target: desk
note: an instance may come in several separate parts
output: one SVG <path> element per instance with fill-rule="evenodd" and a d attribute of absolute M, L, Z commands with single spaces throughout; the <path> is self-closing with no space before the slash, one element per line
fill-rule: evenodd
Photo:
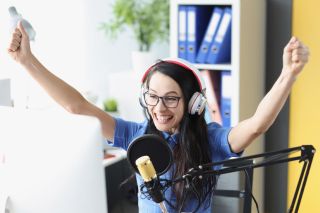
<path fill-rule="evenodd" d="M 124 159 L 126 159 L 126 151 L 122 149 L 113 148 L 111 149 L 107 149 L 107 154 L 109 154 L 115 157 L 109 157 L 103 160 L 103 163 L 104 167 L 107 167 L 120 161 Z"/>

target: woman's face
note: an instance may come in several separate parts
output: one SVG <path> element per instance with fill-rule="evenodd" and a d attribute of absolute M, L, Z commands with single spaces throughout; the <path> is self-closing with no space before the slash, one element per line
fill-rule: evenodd
<path fill-rule="evenodd" d="M 178 84 L 170 77 L 156 71 L 151 77 L 149 84 L 149 90 L 145 95 L 145 99 L 147 103 L 149 102 L 154 104 L 157 103 L 155 106 L 148 105 L 148 110 L 150 114 L 157 129 L 161 131 L 165 131 L 171 133 L 175 133 L 178 129 L 180 122 L 182 119 L 184 111 L 184 102 L 182 92 Z M 159 99 L 158 102 L 155 100 Z"/>

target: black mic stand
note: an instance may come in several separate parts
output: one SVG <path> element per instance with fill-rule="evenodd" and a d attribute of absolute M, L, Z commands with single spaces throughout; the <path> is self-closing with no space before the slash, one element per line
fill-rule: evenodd
<path fill-rule="evenodd" d="M 210 163 L 201 165 L 196 168 L 192 168 L 183 176 L 168 183 L 165 187 L 169 187 L 179 182 L 183 181 L 187 184 L 196 178 L 202 179 L 204 176 L 217 175 L 235 172 L 240 171 L 244 171 L 246 172 L 251 171 L 250 175 L 252 178 L 252 173 L 254 168 L 270 166 L 272 165 L 294 161 L 303 162 L 303 165 L 293 198 L 289 209 L 288 210 L 289 213 L 295 212 L 296 213 L 298 212 L 301 201 L 307 180 L 311 166 L 314 154 L 316 150 L 312 145 L 304 145 L 296 147 L 285 149 L 277 151 L 270 152 L 227 160 L 218 162 Z M 244 212 L 251 212 L 251 201 L 249 206 L 245 207 L 247 210 Z M 299 152 L 300 150 L 300 155 L 296 156 L 291 156 L 295 153 Z M 255 160 L 259 158 L 265 158 L 258 161 Z M 215 167 L 220 167 L 220 169 L 212 169 Z M 198 208 L 201 204 L 199 202 Z M 251 194 L 251 192 L 246 192 Z"/>

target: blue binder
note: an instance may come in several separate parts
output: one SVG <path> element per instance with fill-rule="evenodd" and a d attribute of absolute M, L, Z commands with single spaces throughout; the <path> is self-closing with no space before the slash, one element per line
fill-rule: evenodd
<path fill-rule="evenodd" d="M 180 4 L 178 11 L 178 57 L 183 59 L 187 59 L 187 19 L 187 6 L 181 5 Z"/>
<path fill-rule="evenodd" d="M 225 7 L 223 15 L 219 27 L 214 39 L 211 44 L 210 49 L 206 62 L 211 64 L 224 63 L 230 63 L 231 61 L 231 32 L 232 12 L 230 7 Z"/>
<path fill-rule="evenodd" d="M 199 50 L 200 44 L 203 38 L 210 19 L 210 17 L 212 13 L 212 9 L 211 7 L 203 6 L 187 6 L 187 60 L 193 63 L 195 63 L 198 50 Z"/>
<path fill-rule="evenodd" d="M 221 107 L 220 105 L 222 120 L 222 126 L 225 127 L 230 127 L 231 125 L 231 97 L 232 91 L 231 72 L 229 71 L 222 71 L 221 74 L 221 103 L 220 101 Z"/>
<path fill-rule="evenodd" d="M 219 7 L 215 7 L 211 16 L 211 17 L 210 21 L 206 30 L 206 32 L 199 49 L 198 54 L 197 52 L 196 62 L 201 63 L 205 63 L 209 50 L 210 46 L 217 31 L 218 27 L 220 23 L 223 12 L 223 9 Z"/>

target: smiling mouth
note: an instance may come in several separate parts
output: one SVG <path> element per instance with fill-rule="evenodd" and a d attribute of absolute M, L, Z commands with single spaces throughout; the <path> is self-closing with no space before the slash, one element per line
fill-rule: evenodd
<path fill-rule="evenodd" d="M 156 117 L 158 123 L 163 124 L 165 124 L 169 122 L 173 117 L 174 116 L 167 116 L 169 115 L 163 116 L 156 115 L 155 117 Z"/>

